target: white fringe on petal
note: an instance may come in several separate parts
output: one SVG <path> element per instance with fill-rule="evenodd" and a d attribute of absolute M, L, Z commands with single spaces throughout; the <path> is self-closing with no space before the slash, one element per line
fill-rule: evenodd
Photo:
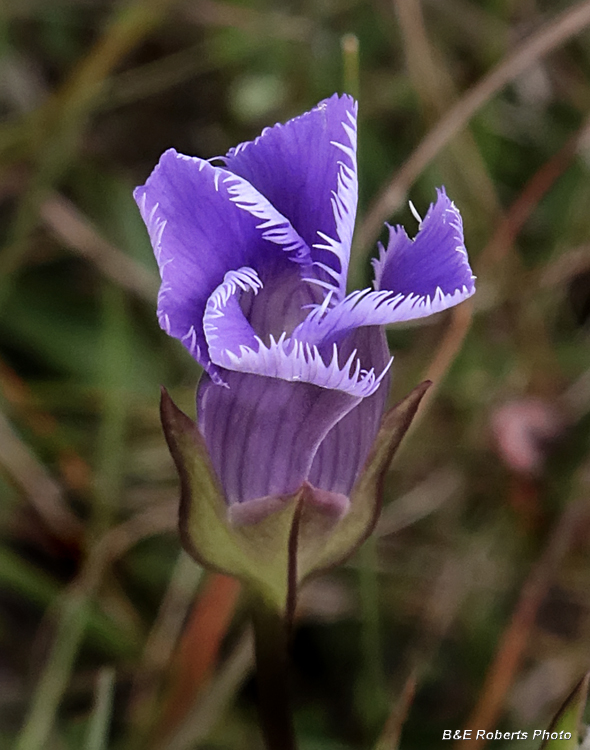
<path fill-rule="evenodd" d="M 258 292 L 263 286 L 254 269 L 245 267 L 227 273 L 222 284 L 217 288 L 208 300 L 203 325 L 211 359 L 215 365 L 226 369 L 296 382 L 304 382 L 328 389 L 340 390 L 357 397 L 365 397 L 375 393 L 387 371 L 389 364 L 378 377 L 372 367 L 369 371 L 362 369 L 356 350 L 352 352 L 345 363 L 340 367 L 337 344 L 333 345 L 330 362 L 326 364 L 317 346 L 295 338 L 288 338 L 285 332 L 276 340 L 271 334 L 268 345 L 252 332 L 251 345 L 241 344 L 233 351 L 222 343 L 231 339 L 231 327 L 236 325 L 249 326 L 245 318 L 235 319 L 235 307 L 232 320 L 227 315 L 228 302 L 238 290 Z M 333 289 L 328 294 L 323 304 L 310 314 L 321 316 L 330 303 Z"/>

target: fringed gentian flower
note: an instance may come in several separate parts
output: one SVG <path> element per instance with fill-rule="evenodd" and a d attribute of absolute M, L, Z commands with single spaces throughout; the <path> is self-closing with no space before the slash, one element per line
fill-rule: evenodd
<path fill-rule="evenodd" d="M 334 95 L 300 117 L 264 130 L 258 138 L 230 150 L 217 167 L 207 160 L 166 151 L 144 186 L 134 192 L 151 240 L 163 280 L 157 305 L 160 326 L 181 342 L 204 369 L 197 395 L 198 433 L 193 439 L 204 442 L 212 468 L 213 482 L 220 485 L 233 527 L 255 524 L 273 514 L 304 487 L 307 501 L 335 520 L 345 516 L 381 421 L 388 391 L 390 360 L 383 325 L 425 317 L 454 305 L 474 294 L 474 281 L 464 244 L 461 215 L 442 188 L 412 241 L 401 227 L 390 227 L 387 247 L 380 246 L 373 288 L 346 293 L 347 272 L 357 206 L 356 103 L 351 97 Z M 184 493 L 191 492 L 185 470 Z"/>

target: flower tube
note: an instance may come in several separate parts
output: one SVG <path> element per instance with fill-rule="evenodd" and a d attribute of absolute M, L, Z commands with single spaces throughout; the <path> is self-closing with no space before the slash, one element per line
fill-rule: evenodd
<path fill-rule="evenodd" d="M 389 240 L 374 262 L 374 288 L 346 293 L 347 272 L 357 206 L 356 103 L 351 97 L 334 95 L 300 117 L 264 130 L 258 138 L 231 149 L 219 164 L 167 150 L 149 178 L 134 194 L 149 233 L 162 278 L 157 314 L 162 329 L 180 341 L 204 369 L 197 392 L 197 427 L 193 430 L 165 401 L 164 424 L 180 473 L 187 457 L 178 446 L 178 433 L 188 430 L 222 499 L 227 522 L 235 528 L 276 523 L 269 518 L 301 503 L 332 528 L 351 513 L 362 472 L 379 431 L 389 387 L 391 358 L 387 348 L 384 325 L 431 315 L 463 301 L 474 293 L 474 279 L 466 254 L 460 212 L 441 188 L 412 241 L 401 227 L 389 227 Z M 184 471 L 184 494 L 195 495 L 196 472 Z M 288 525 L 291 536 L 295 521 L 304 537 L 302 519 L 292 509 Z M 199 535 L 185 531 L 185 540 Z"/>

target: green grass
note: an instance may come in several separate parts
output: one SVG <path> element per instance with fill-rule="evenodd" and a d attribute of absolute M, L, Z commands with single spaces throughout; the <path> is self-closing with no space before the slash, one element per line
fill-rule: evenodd
<path fill-rule="evenodd" d="M 467 245 L 479 278 L 474 305 L 390 334 L 395 357 L 392 401 L 400 398 L 423 377 L 434 376 L 434 395 L 397 457 L 385 493 L 394 522 L 396 501 L 414 490 L 418 520 L 374 542 L 343 569 L 331 573 L 309 589 L 294 647 L 294 687 L 302 749 L 376 748 L 388 712 L 399 710 L 408 674 L 417 679 L 399 747 L 408 750 L 439 748 L 443 730 L 476 722 L 509 730 L 543 727 L 586 667 L 590 636 L 590 568 L 587 551 L 590 384 L 590 173 L 586 122 L 590 106 L 590 3 L 471 0 L 273 3 L 269 0 L 25 2 L 7 1 L 0 12 L 0 718 L 0 746 L 20 750 L 191 750 L 181 724 L 161 729 L 169 695 L 180 676 L 176 653 L 197 582 L 174 567 L 180 548 L 173 515 L 179 485 L 158 424 L 159 385 L 164 384 L 190 414 L 199 370 L 182 347 L 159 330 L 155 315 L 157 272 L 147 237 L 131 195 L 167 147 L 208 158 L 258 134 L 263 127 L 299 114 L 336 90 L 359 90 L 360 205 L 350 287 L 367 286 L 377 230 L 385 220 L 416 230 L 407 199 L 423 214 L 442 183 L 463 212 Z M 257 750 L 259 743 L 248 655 L 243 649 L 244 613 L 239 605 L 212 673 L 206 676 L 185 718 L 203 750 Z M 522 431 L 512 445 L 521 453 L 533 442 L 542 456 L 534 477 L 514 468 L 499 414 L 521 425 L 530 398 L 556 422 L 556 442 L 542 444 Z M 455 478 L 443 503 L 434 502 L 442 475 Z"/>

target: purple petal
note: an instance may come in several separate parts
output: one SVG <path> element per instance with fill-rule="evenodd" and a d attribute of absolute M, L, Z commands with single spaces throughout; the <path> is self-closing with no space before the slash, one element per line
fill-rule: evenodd
<path fill-rule="evenodd" d="M 204 331 L 212 362 L 222 368 L 236 372 L 254 374 L 293 382 L 314 384 L 323 388 L 342 391 L 356 397 L 365 397 L 375 392 L 384 376 L 385 369 L 378 378 L 373 368 L 361 370 L 361 361 L 354 348 L 343 357 L 343 353 L 335 344 L 326 351 L 321 353 L 317 347 L 289 338 L 283 333 L 277 341 L 271 333 L 267 344 L 257 335 L 243 312 L 238 295 L 249 289 L 256 295 L 262 284 L 256 273 L 251 268 L 243 268 L 226 274 L 224 281 L 213 293 L 208 300 L 204 317 Z"/>
<path fill-rule="evenodd" d="M 380 246 L 380 258 L 374 264 L 376 274 L 375 291 L 365 290 L 356 291 L 322 315 L 317 307 L 294 332 L 294 336 L 313 344 L 337 341 L 353 328 L 370 325 L 382 325 L 424 317 L 451 307 L 471 296 L 475 292 L 474 280 L 465 249 L 461 216 L 457 208 L 441 188 L 436 204 L 431 206 L 415 239 L 410 240 L 402 227 L 390 227 L 390 237 L 387 250 Z"/>
<path fill-rule="evenodd" d="M 447 196 L 443 187 L 437 192 L 438 196 L 435 204 L 431 205 L 415 240 L 410 240 L 402 226 L 389 227 L 390 236 L 387 251 L 380 247 L 380 258 L 373 263 L 375 270 L 375 289 L 380 290 L 389 290 L 404 296 L 404 302 L 396 307 L 399 321 L 422 316 L 445 309 L 475 292 L 474 279 L 469 263 L 464 242 L 462 218 L 456 206 Z M 413 296 L 414 302 L 408 301 Z"/>
<path fill-rule="evenodd" d="M 346 278 L 357 204 L 356 129 L 357 103 L 349 96 L 335 95 L 321 102 L 312 110 L 287 122 L 267 129 L 254 141 L 243 143 L 228 152 L 225 161 L 228 169 L 244 178 L 258 190 L 285 216 L 311 249 L 311 254 L 323 288 L 334 291 L 339 299 L 345 295 Z"/>
<path fill-rule="evenodd" d="M 170 150 L 164 153 L 145 185 L 136 189 L 134 195 L 149 232 L 162 279 L 158 302 L 158 317 L 163 330 L 180 340 L 197 360 L 207 369 L 210 364 L 202 323 L 207 300 L 213 291 L 222 283 L 226 273 L 244 267 L 255 269 L 264 285 L 272 289 L 272 281 L 277 277 L 293 277 L 300 282 L 301 275 L 310 275 L 311 261 L 309 248 L 287 220 L 254 188 L 241 178 L 198 158 L 188 157 Z"/>
<path fill-rule="evenodd" d="M 390 379 L 388 375 L 382 381 L 376 392 L 364 399 L 338 422 L 334 426 L 323 440 L 315 456 L 309 478 L 310 484 L 319 488 L 348 496 L 362 468 L 379 429 L 390 385 Z M 345 354 L 350 349 L 357 349 L 359 358 L 364 362 L 369 363 L 378 373 L 386 370 L 390 357 L 384 330 L 380 326 L 355 329 L 342 343 L 341 348 Z"/>
<path fill-rule="evenodd" d="M 228 388 L 215 385 L 206 374 L 202 375 L 197 394 L 198 426 L 204 438 L 216 472 L 230 505 L 272 495 L 285 495 L 296 491 L 307 478 L 316 450 L 334 424 L 359 403 L 359 399 L 340 391 L 330 390 L 303 383 L 293 383 L 254 375 L 226 372 Z"/>
<path fill-rule="evenodd" d="M 286 270 L 281 267 L 266 270 L 265 278 L 272 280 L 263 286 L 256 294 L 240 294 L 239 304 L 244 315 L 258 336 L 268 343 L 271 335 L 277 340 L 283 333 L 290 335 L 296 326 L 304 320 L 308 313 L 309 308 L 315 307 L 321 299 L 321 294 L 316 287 L 302 280 L 299 274 L 294 272 L 293 265 L 289 264 Z M 313 274 L 313 268 L 308 271 Z"/>

